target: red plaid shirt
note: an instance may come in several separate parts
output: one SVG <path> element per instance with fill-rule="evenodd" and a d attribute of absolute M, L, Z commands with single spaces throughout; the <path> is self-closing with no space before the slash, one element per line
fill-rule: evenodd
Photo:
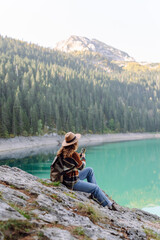
<path fill-rule="evenodd" d="M 65 170 L 72 169 L 64 174 L 63 179 L 63 184 L 67 186 L 69 188 L 73 189 L 74 184 L 79 180 L 79 171 L 77 170 L 82 170 L 85 166 L 86 165 L 86 161 L 84 157 L 82 158 L 81 159 L 79 153 L 75 152 L 74 152 L 72 156 L 73 157 L 64 158 L 63 161 L 64 166 L 64 170 Z"/>

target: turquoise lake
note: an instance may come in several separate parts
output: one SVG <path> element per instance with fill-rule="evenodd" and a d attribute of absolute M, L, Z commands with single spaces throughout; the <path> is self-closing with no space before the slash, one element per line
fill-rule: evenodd
<path fill-rule="evenodd" d="M 159 209 L 160 203 L 160 139 L 152 139 L 148 140 L 133 141 L 113 143 L 107 143 L 96 146 L 87 146 L 86 156 L 87 166 L 92 167 L 94 170 L 97 181 L 100 187 L 119 204 L 124 206 L 140 208 L 156 207 L 156 209 Z M 41 178 L 49 178 L 50 172 L 50 166 L 54 158 L 54 154 L 40 154 L 42 155 L 30 156 L 23 159 L 0 160 L 0 165 L 5 164 L 18 167 L 28 172 Z"/>

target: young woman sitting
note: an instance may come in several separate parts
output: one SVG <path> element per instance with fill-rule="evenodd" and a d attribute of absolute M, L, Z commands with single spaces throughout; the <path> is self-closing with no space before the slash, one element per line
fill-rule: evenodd
<path fill-rule="evenodd" d="M 117 211 L 117 209 L 114 203 L 113 204 L 99 187 L 96 182 L 95 176 L 92 168 L 88 167 L 85 168 L 86 162 L 85 157 L 85 153 L 80 154 L 76 152 L 78 148 L 78 140 L 80 139 L 81 135 L 82 134 L 75 134 L 71 132 L 68 132 L 65 136 L 65 138 L 62 144 L 62 146 L 57 153 L 57 157 L 61 157 L 63 165 L 65 174 L 63 174 L 63 184 L 70 189 L 83 192 L 90 193 L 93 200 L 94 198 L 98 203 L 104 207 L 107 206 L 110 210 L 114 210 Z M 87 182 L 86 182 L 82 180 L 87 179 Z"/>

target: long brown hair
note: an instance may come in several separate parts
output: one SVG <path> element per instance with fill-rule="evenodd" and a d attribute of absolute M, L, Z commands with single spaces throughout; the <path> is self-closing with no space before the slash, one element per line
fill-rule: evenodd
<path fill-rule="evenodd" d="M 78 146 L 78 142 L 77 142 L 73 144 L 68 146 L 63 146 L 58 150 L 57 155 L 58 156 L 60 156 L 62 154 L 64 158 L 71 157 L 72 157 L 72 154 L 77 150 Z"/>

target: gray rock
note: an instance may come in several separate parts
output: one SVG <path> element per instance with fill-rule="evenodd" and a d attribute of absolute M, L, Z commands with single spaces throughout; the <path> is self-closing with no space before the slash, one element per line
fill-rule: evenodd
<path fill-rule="evenodd" d="M 41 215 L 37 216 L 40 217 L 38 218 L 46 222 L 51 223 L 58 223 L 58 221 L 57 217 L 51 214 L 43 214 L 45 215 Z"/>
<path fill-rule="evenodd" d="M 4 165 L 5 166 L 0 166 L 0 181 L 4 182 L 18 189 L 24 189 L 33 194 L 39 194 L 45 189 L 47 189 L 47 187 L 40 183 L 38 177 L 32 175 L 18 168 L 14 167 L 12 168 L 8 166 Z M 50 187 L 50 190 L 48 191 L 52 192 Z"/>
<path fill-rule="evenodd" d="M 36 209 L 31 212 L 37 215 L 35 216 L 39 217 L 37 218 L 43 220 L 44 222 L 53 223 L 58 223 L 58 220 L 56 216 L 52 214 L 49 214 L 44 211 L 41 211 L 37 209 Z"/>
<path fill-rule="evenodd" d="M 128 61 L 136 61 L 126 53 L 120 50 L 106 44 L 95 39 L 89 39 L 85 37 L 75 36 L 70 36 L 70 38 L 66 40 L 61 41 L 56 44 L 55 50 L 58 50 L 66 52 L 83 51 L 96 52 L 102 55 L 108 59 L 108 60 Z"/>
<path fill-rule="evenodd" d="M 159 217 L 157 215 L 149 213 L 143 210 L 137 209 L 133 209 L 133 210 L 137 216 L 142 217 L 144 219 L 152 221 L 159 220 Z"/>
<path fill-rule="evenodd" d="M 0 185 L 0 191 L 2 194 L 3 199 L 7 201 L 8 202 L 10 202 L 20 206 L 26 206 L 26 200 L 30 199 L 29 198 L 27 195 L 19 191 L 11 189 L 12 188 L 7 188 L 6 186 L 2 185 Z"/>
<path fill-rule="evenodd" d="M 49 197 L 43 194 L 42 194 L 38 196 L 37 201 L 37 202 L 42 210 L 46 210 L 49 213 L 56 217 L 55 220 L 59 222 L 57 223 L 64 225 L 64 226 L 68 226 L 72 225 L 74 226 L 85 225 L 89 223 L 91 224 L 91 223 L 88 217 L 84 217 L 80 215 L 75 214 L 72 210 L 68 209 L 67 209 L 61 205 L 56 203 Z"/>
<path fill-rule="evenodd" d="M 26 218 L 25 218 L 18 212 L 2 200 L 0 198 L 0 219 L 1 221 L 5 221 L 11 219 L 26 220 Z"/>
<path fill-rule="evenodd" d="M 90 238 L 94 240 L 100 239 L 101 237 L 101 239 L 112 240 L 116 240 L 121 239 L 118 235 L 118 233 L 115 234 L 114 232 L 110 231 L 106 231 L 100 228 L 96 228 L 92 227 L 93 228 L 86 228 L 88 227 L 84 228 L 84 231 L 86 235 Z"/>
<path fill-rule="evenodd" d="M 37 204 L 38 202 L 39 206 L 49 211 L 53 208 L 54 204 L 54 202 L 49 196 L 42 194 L 40 194 L 37 199 Z"/>
<path fill-rule="evenodd" d="M 106 207 L 104 208 L 94 201 L 89 199 L 88 194 L 79 192 L 71 191 L 62 184 L 58 187 L 48 186 L 51 183 L 49 179 L 42 179 L 46 184 L 40 181 L 40 179 L 17 168 L 13 168 L 6 166 L 0 166 L 0 221 L 5 221 L 12 219 L 27 220 L 20 213 L 10 206 L 10 202 L 19 207 L 23 211 L 27 210 L 32 217 L 32 218 L 26 221 L 37 223 L 37 233 L 41 230 L 46 238 L 51 239 L 74 239 L 71 232 L 53 227 L 55 223 L 59 224 L 65 228 L 70 226 L 83 228 L 85 235 L 94 240 L 99 238 L 108 240 L 123 239 L 127 236 L 127 239 L 140 239 L 142 240 L 147 239 L 144 229 L 147 228 L 153 230 L 155 233 L 160 234 L 160 218 L 155 215 L 147 213 L 138 209 L 131 209 L 119 206 L 118 207 L 119 211 L 111 211 Z M 86 212 L 85 214 L 79 213 L 77 205 L 78 203 L 89 204 L 100 214 L 100 220 L 95 224 L 89 219 L 90 215 Z M 38 235 L 33 238 L 38 240 Z M 50 224 L 51 228 L 48 228 L 48 223 Z M 4 237 L 0 235 L 0 240 Z M 16 187 L 14 189 L 9 186 L 11 186 Z M 3 184 L 5 182 L 7 186 Z"/>
<path fill-rule="evenodd" d="M 25 172 L 26 171 L 21 170 L 18 168 L 14 167 L 12 168 L 8 166 L 4 165 L 5 166 L 0 166 L 0 181 L 4 182 L 10 185 L 20 189 L 29 189 L 26 187 L 31 187 L 30 184 L 30 183 L 34 184 L 35 183 L 37 187 L 36 181 L 38 178 L 32 175 Z"/>
<path fill-rule="evenodd" d="M 41 231 L 45 234 L 43 235 L 49 238 L 47 239 L 54 240 L 73 240 L 75 239 L 68 231 L 57 228 L 47 228 Z"/>

